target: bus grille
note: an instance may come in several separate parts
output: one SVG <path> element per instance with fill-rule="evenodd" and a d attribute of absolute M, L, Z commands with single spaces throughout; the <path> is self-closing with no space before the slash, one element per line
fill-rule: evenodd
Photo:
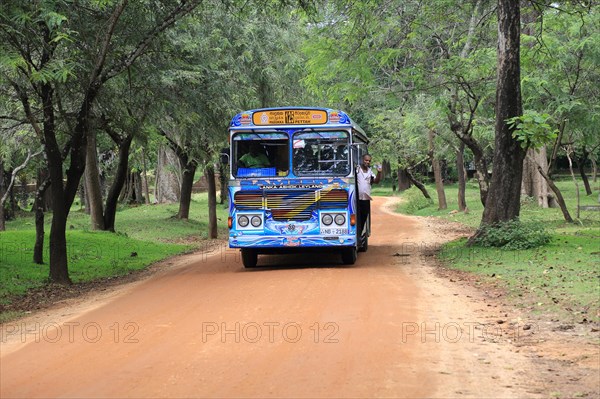
<path fill-rule="evenodd" d="M 237 191 L 234 196 L 234 203 L 237 209 L 244 210 L 251 210 L 262 209 L 263 205 L 262 199 L 263 195 L 261 191 Z"/>
<path fill-rule="evenodd" d="M 289 220 L 300 221 L 309 220 L 313 211 L 319 206 L 322 209 L 345 209 L 348 205 L 348 194 L 346 190 L 341 189 L 321 190 L 319 203 L 317 204 L 315 191 L 309 190 L 287 190 L 269 191 L 263 192 L 255 190 L 251 191 L 239 191 L 235 193 L 234 198 L 235 207 L 240 210 L 256 210 L 263 209 L 263 204 L 266 204 L 266 208 L 271 210 L 273 219 L 278 221 Z M 266 200 L 263 203 L 263 195 Z"/>
<path fill-rule="evenodd" d="M 321 191 L 320 200 L 320 209 L 329 209 L 340 208 L 344 209 L 348 207 L 348 194 L 346 190 L 342 189 L 332 189 L 334 190 L 324 191 L 326 190 Z"/>
<path fill-rule="evenodd" d="M 316 207 L 316 203 L 315 192 L 310 190 L 284 190 L 273 192 L 266 192 L 266 207 L 271 210 L 272 214 L 274 220 L 290 220 L 301 221 L 310 219 L 312 212 Z"/>

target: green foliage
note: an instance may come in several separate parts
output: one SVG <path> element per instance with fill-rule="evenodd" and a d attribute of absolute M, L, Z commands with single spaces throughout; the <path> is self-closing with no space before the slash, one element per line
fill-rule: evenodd
<path fill-rule="evenodd" d="M 543 17 L 543 30 L 534 22 L 524 28 L 524 33 L 533 32 L 530 37 L 525 35 L 522 50 L 522 69 L 523 75 L 522 84 L 524 108 L 537 109 L 542 113 L 551 115 L 555 126 L 559 127 L 563 138 L 560 144 L 569 143 L 573 146 L 576 152 L 598 147 L 600 137 L 597 133 L 598 119 L 600 112 L 599 90 L 600 72 L 600 15 L 597 8 L 586 9 L 575 4 L 560 4 L 568 12 L 560 12 L 550 9 L 545 11 Z"/>
<path fill-rule="evenodd" d="M 519 141 L 522 148 L 539 148 L 550 143 L 557 138 L 558 129 L 553 129 L 550 124 L 550 115 L 546 114 L 540 114 L 534 111 L 528 110 L 522 115 L 507 119 L 507 124 L 513 131 L 513 137 Z"/>
<path fill-rule="evenodd" d="M 433 205 L 433 201 L 424 197 L 422 192 L 418 188 L 413 186 L 407 190 L 402 193 L 402 202 L 400 203 L 398 208 L 399 212 L 405 213 L 412 214 L 420 210 L 428 207 Z"/>
<path fill-rule="evenodd" d="M 534 248 L 542 246 L 546 244 L 550 241 L 550 236 L 543 224 L 531 222 L 525 223 L 518 220 L 505 221 L 492 226 L 486 226 L 482 227 L 480 235 L 476 238 L 475 243 L 484 247 L 495 247 L 510 250 L 520 250 Z"/>

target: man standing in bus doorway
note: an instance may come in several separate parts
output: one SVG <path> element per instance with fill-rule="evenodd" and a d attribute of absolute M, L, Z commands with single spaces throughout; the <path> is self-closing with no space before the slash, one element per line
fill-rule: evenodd
<path fill-rule="evenodd" d="M 362 158 L 362 162 L 357 172 L 358 192 L 359 197 L 358 201 L 359 219 L 359 228 L 360 236 L 362 237 L 363 232 L 366 221 L 370 214 L 371 188 L 372 184 L 376 184 L 380 182 L 381 178 L 381 166 L 377 164 L 377 176 L 374 176 L 371 167 L 371 163 L 372 157 L 368 154 L 364 154 Z"/>

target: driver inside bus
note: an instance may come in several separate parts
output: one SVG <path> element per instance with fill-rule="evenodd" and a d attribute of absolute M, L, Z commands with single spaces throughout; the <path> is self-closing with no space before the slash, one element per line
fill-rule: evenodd
<path fill-rule="evenodd" d="M 263 148 L 257 143 L 252 142 L 250 145 L 249 152 L 243 155 L 239 160 L 239 166 L 249 168 L 262 168 L 270 166 L 270 162 L 267 156 L 263 152 Z"/>

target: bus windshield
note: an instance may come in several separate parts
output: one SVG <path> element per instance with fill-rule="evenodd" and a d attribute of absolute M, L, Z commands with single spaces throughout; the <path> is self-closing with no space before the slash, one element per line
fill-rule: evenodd
<path fill-rule="evenodd" d="M 254 177 L 285 176 L 288 174 L 289 140 L 288 135 L 284 133 L 270 132 L 253 133 L 239 133 L 234 135 L 232 139 L 232 156 L 234 160 L 232 173 L 237 177 Z"/>
<path fill-rule="evenodd" d="M 299 132 L 293 135 L 293 171 L 296 176 L 312 176 L 317 175 L 340 176 L 346 176 L 350 173 L 349 154 L 349 134 L 345 131 L 310 131 L 308 132 Z"/>

